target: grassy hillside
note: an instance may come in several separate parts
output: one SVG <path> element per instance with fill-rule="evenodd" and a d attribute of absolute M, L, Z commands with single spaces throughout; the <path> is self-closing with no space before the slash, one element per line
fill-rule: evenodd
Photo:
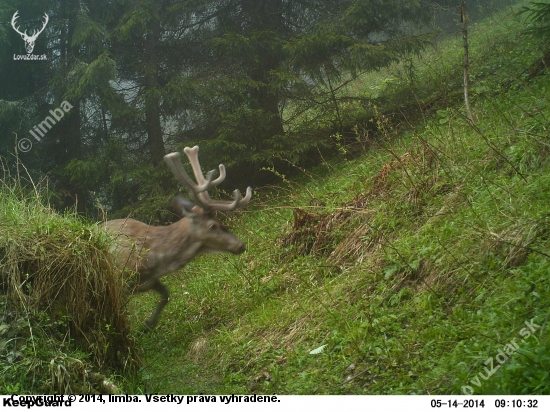
<path fill-rule="evenodd" d="M 99 391 L 111 392 L 118 389 L 102 374 L 124 373 L 129 376 L 137 362 L 139 351 L 132 336 L 125 308 L 126 299 L 124 276 L 114 265 L 109 250 L 113 242 L 106 232 L 72 214 L 61 215 L 51 208 L 47 199 L 47 188 L 28 181 L 23 167 L 18 163 L 20 173 L 14 180 L 4 171 L 0 184 L 0 394 L 57 393 L 95 393 Z"/>
<path fill-rule="evenodd" d="M 228 224 L 249 244 L 247 253 L 238 257 L 222 255 L 200 257 L 182 271 L 165 279 L 173 295 L 155 331 L 138 339 L 145 353 L 142 391 L 193 393 L 365 394 L 505 394 L 550 393 L 550 356 L 548 319 L 550 303 L 550 166 L 549 162 L 550 76 L 545 72 L 537 76 L 532 66 L 543 53 L 536 41 L 519 35 L 526 24 L 509 10 L 470 29 L 472 93 L 475 126 L 467 123 L 461 103 L 461 39 L 450 39 L 414 62 L 411 70 L 399 65 L 374 76 L 364 77 L 349 86 L 345 93 L 377 98 L 389 106 L 410 87 L 420 93 L 416 114 L 407 109 L 397 117 L 379 115 L 376 108 L 351 102 L 343 110 L 342 117 L 370 113 L 377 130 L 367 132 L 358 127 L 355 144 L 341 147 L 346 156 L 328 160 L 277 188 L 257 189 L 252 207 Z M 158 298 L 146 295 L 132 300 L 136 323 L 147 318 Z M 491 357 L 496 370 L 493 375 L 485 371 Z"/>

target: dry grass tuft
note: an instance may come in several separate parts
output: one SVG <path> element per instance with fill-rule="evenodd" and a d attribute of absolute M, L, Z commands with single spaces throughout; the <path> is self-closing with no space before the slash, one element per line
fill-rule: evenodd
<path fill-rule="evenodd" d="M 58 228 L 51 231 L 44 227 L 30 236 L 24 234 L 16 239 L 16 233 L 7 235 L 3 230 L 0 251 L 3 257 L 0 265 L 3 287 L 7 294 L 13 311 L 19 314 L 30 314 L 42 311 L 49 313 L 53 322 L 68 316 L 71 336 L 88 351 L 92 352 L 99 365 L 119 363 L 133 345 L 129 337 L 129 324 L 124 312 L 125 294 L 125 284 L 120 272 L 114 267 L 103 235 L 84 227 L 81 233 L 60 233 L 64 229 Z"/>
<path fill-rule="evenodd" d="M 198 363 L 200 359 L 202 359 L 208 351 L 210 346 L 209 345 L 208 339 L 204 337 L 200 337 L 191 344 L 188 352 L 188 356 L 192 358 L 194 363 Z"/>
<path fill-rule="evenodd" d="M 423 149 L 416 153 L 411 150 L 401 156 L 393 158 L 382 167 L 378 174 L 367 182 L 368 190 L 346 203 L 339 209 L 331 213 L 313 213 L 294 207 L 294 223 L 291 231 L 278 240 L 282 246 L 295 246 L 294 253 L 300 255 L 312 254 L 328 256 L 331 264 L 340 265 L 350 261 L 361 262 L 380 245 L 380 235 L 373 230 L 371 224 L 374 213 L 368 208 L 368 204 L 375 198 L 384 198 L 388 196 L 396 184 L 401 181 L 412 181 L 410 169 L 414 170 L 427 167 L 433 168 L 433 161 L 427 161 Z M 412 183 L 410 189 L 405 195 L 407 202 L 418 203 L 419 192 L 429 190 L 435 181 L 431 178 L 429 182 Z M 346 233 L 345 238 L 340 239 L 339 233 Z"/>
<path fill-rule="evenodd" d="M 78 348 L 91 355 L 91 360 L 96 369 L 123 370 L 136 363 L 137 347 L 130 333 L 130 325 L 124 307 L 128 297 L 125 291 L 126 283 L 123 274 L 115 265 L 109 250 L 112 241 L 108 234 L 94 225 L 85 223 L 76 216 L 62 215 L 43 205 L 39 192 L 34 186 L 29 195 L 19 184 L 9 184 L 0 180 L 0 286 L 6 298 L 6 307 L 3 319 L 4 324 L 14 323 L 19 319 L 26 319 L 30 336 L 39 332 L 50 342 L 74 342 Z M 53 392 L 67 393 L 76 389 L 71 386 L 71 380 L 84 375 L 84 367 L 80 361 L 61 356 L 50 362 L 51 388 Z M 35 348 L 35 356 L 40 349 Z M 50 319 L 44 320 L 44 314 Z M 78 391 L 85 389 L 78 386 Z"/>

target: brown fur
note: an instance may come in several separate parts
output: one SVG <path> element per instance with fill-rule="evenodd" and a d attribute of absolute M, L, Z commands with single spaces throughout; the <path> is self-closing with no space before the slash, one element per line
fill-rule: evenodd
<path fill-rule="evenodd" d="M 154 313 L 146 322 L 147 328 L 155 325 L 162 310 L 168 301 L 169 293 L 165 286 L 160 282 L 160 278 L 182 268 L 195 257 L 207 253 L 220 253 L 227 252 L 235 254 L 243 253 L 246 248 L 245 244 L 233 234 L 226 229 L 217 219 L 211 217 L 200 208 L 195 206 L 192 214 L 168 226 L 151 226 L 133 219 L 119 219 L 106 222 L 104 228 L 117 235 L 117 248 L 115 252 L 117 261 L 120 266 L 125 266 L 137 273 L 136 279 L 133 285 L 133 293 L 141 293 L 150 290 L 155 290 L 161 295 L 161 299 Z"/>

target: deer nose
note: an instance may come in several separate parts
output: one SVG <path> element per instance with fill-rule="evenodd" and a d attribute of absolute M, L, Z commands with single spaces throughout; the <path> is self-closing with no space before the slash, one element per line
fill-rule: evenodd
<path fill-rule="evenodd" d="M 235 249 L 233 253 L 238 254 L 239 254 L 243 253 L 246 249 L 246 245 L 244 243 L 240 243 Z"/>

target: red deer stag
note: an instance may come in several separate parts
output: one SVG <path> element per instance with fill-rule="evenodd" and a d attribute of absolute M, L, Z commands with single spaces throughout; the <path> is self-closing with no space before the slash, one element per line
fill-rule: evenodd
<path fill-rule="evenodd" d="M 184 218 L 168 226 L 153 226 L 131 219 L 119 219 L 106 222 L 106 229 L 116 234 L 118 243 L 116 256 L 118 264 L 136 272 L 136 278 L 132 288 L 134 294 L 153 290 L 161 294 L 161 299 L 154 313 L 145 323 L 148 329 L 155 325 L 161 312 L 168 301 L 169 293 L 166 287 L 160 282 L 160 278 L 183 267 L 195 257 L 207 253 L 218 253 L 229 252 L 235 254 L 242 254 L 246 248 L 245 244 L 210 214 L 214 211 L 230 211 L 246 205 L 251 199 L 252 191 L 249 186 L 243 199 L 239 190 L 234 190 L 234 201 L 216 201 L 211 199 L 207 191 L 221 183 L 225 179 L 226 173 L 224 165 L 219 165 L 219 178 L 212 180 L 214 170 L 210 171 L 205 178 L 201 170 L 198 158 L 198 146 L 191 148 L 186 147 L 184 151 L 190 162 L 197 183 L 191 179 L 183 167 L 180 154 L 176 152 L 166 155 L 164 159 L 174 175 L 189 191 L 196 204 L 179 196 L 175 198 L 173 203 Z"/>

